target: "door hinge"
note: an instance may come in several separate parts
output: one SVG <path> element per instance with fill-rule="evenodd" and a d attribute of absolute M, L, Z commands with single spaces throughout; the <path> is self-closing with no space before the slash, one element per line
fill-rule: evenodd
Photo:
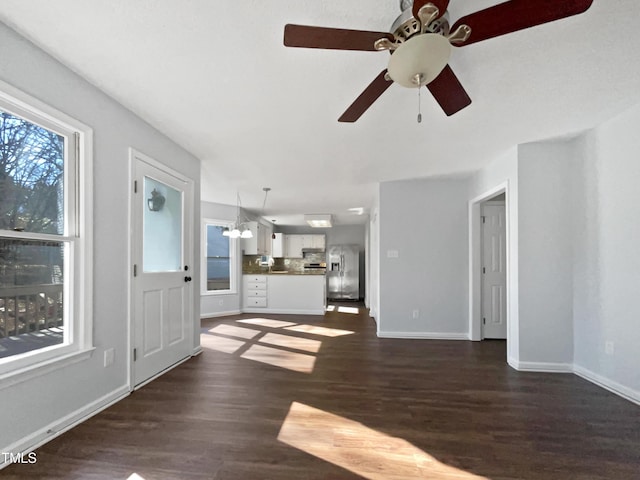
<path fill-rule="evenodd" d="M 486 325 L 486 318 L 483 318 L 483 325 Z"/>
<path fill-rule="evenodd" d="M 482 267 L 482 273 L 485 274 L 486 274 L 486 268 L 484 267 Z"/>
<path fill-rule="evenodd" d="M 133 276 L 136 277 L 137 275 L 137 266 L 135 263 L 133 266 Z"/>
<path fill-rule="evenodd" d="M 486 223 L 486 216 L 482 216 L 481 219 L 482 217 L 482 222 L 483 224 Z"/>
<path fill-rule="evenodd" d="M 137 348 L 134 348 L 133 351 L 133 360 L 134 362 L 137 361 Z"/>
<path fill-rule="evenodd" d="M 137 193 L 137 180 L 134 180 L 134 193 Z"/>

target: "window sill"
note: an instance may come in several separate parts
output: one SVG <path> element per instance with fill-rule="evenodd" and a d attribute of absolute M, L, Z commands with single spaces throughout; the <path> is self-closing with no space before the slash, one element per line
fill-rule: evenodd
<path fill-rule="evenodd" d="M 202 291 L 201 296 L 223 296 L 238 295 L 238 291 L 228 290 L 224 290 L 222 291 L 209 291 L 203 292 Z"/>
<path fill-rule="evenodd" d="M 64 367 L 89 359 L 92 355 L 96 347 L 92 347 L 86 349 L 69 353 L 50 359 L 46 360 L 0 375 L 0 390 L 1 390 L 46 374 Z"/>

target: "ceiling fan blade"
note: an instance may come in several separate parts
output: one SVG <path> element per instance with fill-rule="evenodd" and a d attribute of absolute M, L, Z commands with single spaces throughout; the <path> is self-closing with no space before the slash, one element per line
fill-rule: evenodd
<path fill-rule="evenodd" d="M 385 68 L 373 81 L 348 108 L 337 121 L 352 123 L 358 120 L 365 111 L 389 88 L 393 82 L 385 79 L 387 71 Z"/>
<path fill-rule="evenodd" d="M 376 51 L 373 43 L 382 38 L 387 38 L 393 42 L 394 36 L 387 32 L 381 32 L 354 30 L 286 24 L 284 32 L 284 45 L 288 47 L 294 47 L 328 49 L 367 51 Z"/>
<path fill-rule="evenodd" d="M 430 3 L 434 5 L 438 8 L 439 12 L 438 18 L 443 15 L 447 11 L 449 0 L 414 0 L 412 10 L 413 16 L 418 19 L 418 12 L 420 8 L 428 3 Z"/>
<path fill-rule="evenodd" d="M 427 87 L 447 116 L 451 116 L 471 104 L 471 100 L 451 68 L 447 65 L 437 78 L 427 85 Z"/>
<path fill-rule="evenodd" d="M 450 30 L 454 31 L 461 25 L 468 25 L 471 29 L 470 37 L 464 42 L 456 44 L 456 46 L 463 46 L 528 28 L 582 13 L 589 9 L 594 0 L 513 0 L 473 13 L 458 20 Z"/>

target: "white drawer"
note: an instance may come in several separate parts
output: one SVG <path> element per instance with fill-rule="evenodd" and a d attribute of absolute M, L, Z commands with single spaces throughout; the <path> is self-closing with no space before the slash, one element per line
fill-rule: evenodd
<path fill-rule="evenodd" d="M 244 293 L 247 298 L 260 297 L 266 297 L 267 293 L 266 289 L 262 290 L 250 290 Z"/>
<path fill-rule="evenodd" d="M 246 306 L 251 307 L 266 307 L 267 305 L 267 298 L 265 297 L 256 297 L 254 298 L 247 298 L 246 301 Z"/>
<path fill-rule="evenodd" d="M 249 282 L 247 285 L 247 291 L 265 291 L 266 293 L 267 288 L 267 284 L 263 283 Z"/>
<path fill-rule="evenodd" d="M 261 283 L 266 284 L 267 282 L 267 277 L 264 275 L 245 275 L 245 277 L 249 283 Z"/>

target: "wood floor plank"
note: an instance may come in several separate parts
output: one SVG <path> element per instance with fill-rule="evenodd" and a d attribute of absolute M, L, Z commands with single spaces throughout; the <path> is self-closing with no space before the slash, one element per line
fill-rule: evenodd
<path fill-rule="evenodd" d="M 328 312 L 324 317 L 287 315 L 241 315 L 202 321 L 203 353 L 157 379 L 116 404 L 37 450 L 38 462 L 32 465 L 12 465 L 0 472 L 2 479 L 127 479 L 134 473 L 143 479 L 284 480 L 400 479 L 581 480 L 640 479 L 640 408 L 576 376 L 517 372 L 506 365 L 506 343 L 497 341 L 477 342 L 379 339 L 364 308 L 358 313 Z M 301 363 L 296 361 L 296 353 L 314 357 Z"/>

